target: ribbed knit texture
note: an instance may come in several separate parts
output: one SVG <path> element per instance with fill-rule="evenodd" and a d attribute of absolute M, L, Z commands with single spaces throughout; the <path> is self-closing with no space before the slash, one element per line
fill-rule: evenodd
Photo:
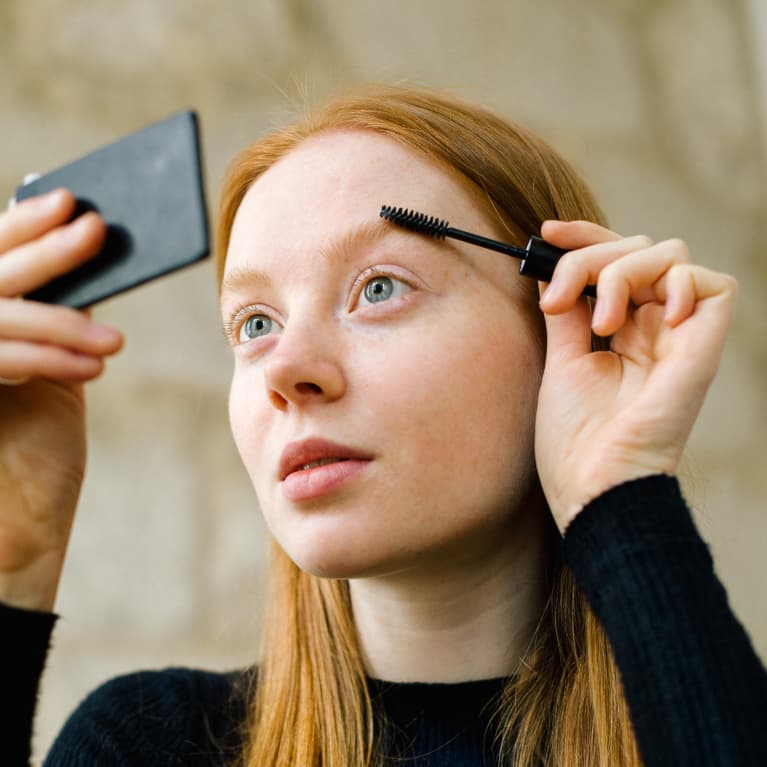
<path fill-rule="evenodd" d="M 489 726 L 496 702 L 507 680 L 502 678 L 454 683 L 394 683 L 368 678 L 368 686 L 374 706 L 379 707 L 386 714 L 392 739 L 389 745 L 389 752 L 393 757 L 391 764 L 412 767 L 430 767 L 440 765 L 450 765 L 456 767 L 474 767 L 497 764 L 497 753 L 493 747 L 493 732 Z"/>
<path fill-rule="evenodd" d="M 767 767 L 767 676 L 742 627 L 729 608 L 724 590 L 715 576 L 708 550 L 696 531 L 674 479 L 658 475 L 616 487 L 591 503 L 570 525 L 563 542 L 565 557 L 607 632 L 619 666 L 645 767 Z M 80 767 L 102 765 L 121 767 L 225 767 L 237 750 L 237 734 L 246 711 L 241 674 L 220 674 L 181 668 L 132 674 L 112 680 L 92 693 L 72 714 L 47 758 L 46 767 Z M 400 684 L 368 679 L 371 696 L 394 723 L 393 747 L 404 758 L 391 763 L 403 767 L 477 767 L 494 764 L 486 732 L 493 701 L 506 680 L 484 680 L 454 684 Z M 54 616 L 0 607 L 0 645 L 3 669 L 0 766 L 21 767 L 27 763 L 32 709 Z"/>
<path fill-rule="evenodd" d="M 45 762 L 46 767 L 92 767 L 99 765 L 122 767 L 222 767 L 232 764 L 239 751 L 238 731 L 245 716 L 244 700 L 238 694 L 238 681 L 245 677 L 237 673 L 224 674 L 183 668 L 172 668 L 161 671 L 134 673 L 110 680 L 85 699 L 65 725 Z"/>
<path fill-rule="evenodd" d="M 767 675 L 744 630 L 729 607 L 725 591 L 715 574 L 709 550 L 698 534 L 674 477 L 656 476 L 619 485 L 598 498 L 571 523 L 564 538 L 564 556 L 608 636 L 621 675 L 641 753 L 647 767 L 715 766 L 720 767 L 767 767 Z"/>

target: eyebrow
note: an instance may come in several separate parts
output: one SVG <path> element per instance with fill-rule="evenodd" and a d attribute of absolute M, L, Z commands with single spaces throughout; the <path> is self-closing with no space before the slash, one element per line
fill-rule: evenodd
<path fill-rule="evenodd" d="M 382 219 L 377 219 L 363 222 L 338 237 L 320 245 L 317 251 L 319 257 L 325 260 L 334 260 L 347 257 L 356 249 L 362 246 L 371 244 L 382 239 L 389 234 L 398 230 Z M 242 291 L 245 287 L 268 289 L 272 287 L 272 280 L 269 274 L 253 266 L 246 264 L 227 270 L 221 285 L 220 297 L 224 297 L 228 293 Z"/>
<path fill-rule="evenodd" d="M 250 266 L 238 266 L 228 270 L 222 282 L 219 294 L 222 297 L 231 292 L 237 292 L 243 289 L 247 286 L 253 286 L 265 288 L 271 287 L 272 283 L 271 279 L 268 274 L 261 270 Z"/>

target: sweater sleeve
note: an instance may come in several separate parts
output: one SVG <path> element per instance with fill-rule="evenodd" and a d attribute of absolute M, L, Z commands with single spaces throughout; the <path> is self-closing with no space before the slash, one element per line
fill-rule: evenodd
<path fill-rule="evenodd" d="M 179 668 L 160 671 L 137 672 L 110 680 L 90 694 L 71 715 L 45 759 L 46 767 L 75 767 L 107 764 L 122 767 L 174 767 L 223 767 L 233 763 L 241 747 L 240 728 L 246 716 L 248 671 L 220 673 Z M 2 672 L 0 724 L 0 766 L 25 767 L 30 763 L 32 730 L 39 684 L 57 615 L 14 608 L 0 602 L 0 648 L 3 667 Z"/>
<path fill-rule="evenodd" d="M 134 672 L 110 679 L 87 696 L 70 716 L 55 741 L 44 762 L 45 767 L 90 767 L 95 764 L 113 767 L 225 767 L 234 764 L 241 747 L 239 736 L 245 713 L 245 706 L 240 693 L 245 675 L 235 672 L 225 674 L 185 668 L 168 668 L 163 670 Z"/>
<path fill-rule="evenodd" d="M 644 767 L 754 767 L 767 765 L 767 675 L 745 631 L 730 608 L 724 588 L 715 573 L 710 552 L 699 535 L 675 478 L 660 475 L 632 481 L 614 488 L 590 503 L 568 527 L 563 541 L 564 556 L 609 639 L 620 673 Z"/>
<path fill-rule="evenodd" d="M 38 690 L 56 617 L 52 614 L 21 609 L 0 603 L 0 656 L 3 667 L 2 700 L 2 714 L 0 718 L 0 741 L 2 745 L 3 763 L 20 767 L 29 763 L 33 722 Z"/>

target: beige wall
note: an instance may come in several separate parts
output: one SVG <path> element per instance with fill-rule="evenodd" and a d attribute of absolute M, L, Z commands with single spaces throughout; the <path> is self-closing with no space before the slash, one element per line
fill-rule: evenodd
<path fill-rule="evenodd" d="M 401 79 L 437 85 L 486 103 L 540 131 L 574 161 L 597 190 L 615 229 L 686 238 L 698 262 L 734 272 L 742 285 L 739 305 L 724 365 L 691 441 L 683 479 L 734 605 L 762 654 L 767 657 L 767 606 L 762 585 L 767 572 L 765 342 L 767 281 L 766 156 L 767 61 L 757 58 L 767 46 L 767 14 L 761 0 L 431 0 L 390 2 L 326 0 L 3 0 L 0 4 L 0 194 L 7 198 L 24 172 L 52 167 L 189 104 L 201 112 L 211 204 L 224 166 L 231 154 L 260 131 L 285 119 L 292 99 L 305 92 L 318 99 L 343 84 L 372 79 Z M 106 303 L 96 315 L 127 329 L 127 348 L 102 380 L 90 386 L 91 461 L 58 606 L 62 616 L 45 680 L 37 750 L 41 755 L 65 716 L 87 690 L 115 672 L 173 664 L 198 664 L 225 669 L 254 659 L 266 534 L 228 434 L 225 403 L 230 361 L 218 328 L 211 266 L 205 265 Z"/>

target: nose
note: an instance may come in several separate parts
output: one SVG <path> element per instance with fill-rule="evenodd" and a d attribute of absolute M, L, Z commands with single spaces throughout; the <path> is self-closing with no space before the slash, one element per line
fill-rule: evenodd
<path fill-rule="evenodd" d="M 265 384 L 269 400 L 276 409 L 286 411 L 292 406 L 304 407 L 312 403 L 332 402 L 342 397 L 346 389 L 345 377 L 338 356 L 338 346 L 327 333 L 295 327 L 284 330 L 275 349 L 270 353 L 264 369 Z"/>

